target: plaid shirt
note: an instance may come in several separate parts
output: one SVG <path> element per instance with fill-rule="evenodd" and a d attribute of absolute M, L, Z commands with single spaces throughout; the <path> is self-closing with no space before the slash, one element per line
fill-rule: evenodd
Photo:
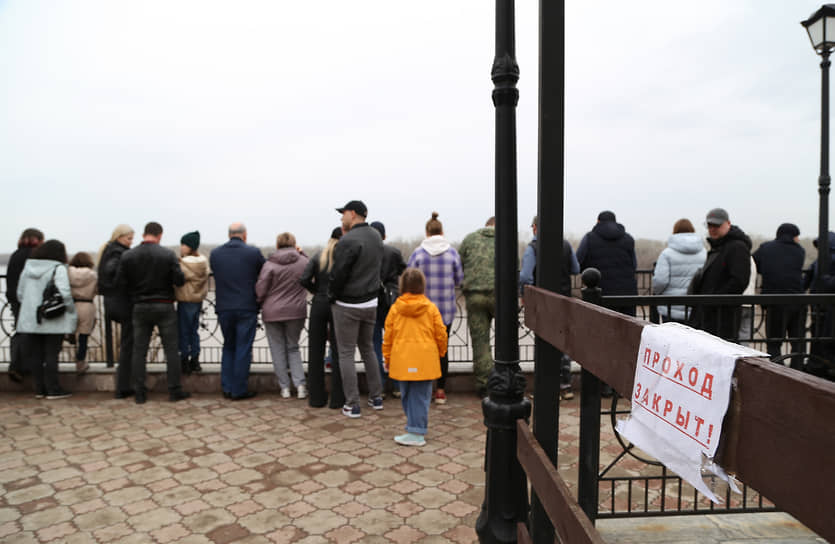
<path fill-rule="evenodd" d="M 445 325 L 450 325 L 455 315 L 456 307 L 456 298 L 455 287 L 459 285 L 463 278 L 463 274 L 460 256 L 456 250 L 452 247 L 438 255 L 432 256 L 422 247 L 418 247 L 409 258 L 408 266 L 420 269 L 426 277 L 426 296 L 439 308 Z"/>

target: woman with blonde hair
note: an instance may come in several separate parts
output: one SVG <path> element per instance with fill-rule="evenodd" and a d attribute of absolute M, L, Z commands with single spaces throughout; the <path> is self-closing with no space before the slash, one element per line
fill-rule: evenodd
<path fill-rule="evenodd" d="M 300 282 L 313 296 L 308 325 L 308 374 L 309 406 L 314 407 L 322 407 L 328 404 L 328 393 L 325 386 L 324 364 L 326 341 L 330 342 L 332 357 L 330 408 L 335 409 L 341 408 L 345 402 L 339 366 L 338 352 L 333 333 L 333 319 L 327 294 L 329 277 L 333 262 L 333 250 L 342 235 L 341 227 L 336 227 L 332 232 L 325 248 L 313 255 L 302 274 Z"/>
<path fill-rule="evenodd" d="M 98 261 L 98 292 L 104 296 L 105 319 L 115 321 L 121 325 L 119 360 L 116 375 L 116 385 L 115 398 L 120 399 L 130 397 L 134 392 L 131 388 L 131 356 L 133 348 L 132 304 L 126 291 L 115 282 L 122 254 L 130 248 L 134 235 L 134 231 L 129 225 L 120 224 L 114 230 L 108 242 L 103 245 L 99 252 Z"/>

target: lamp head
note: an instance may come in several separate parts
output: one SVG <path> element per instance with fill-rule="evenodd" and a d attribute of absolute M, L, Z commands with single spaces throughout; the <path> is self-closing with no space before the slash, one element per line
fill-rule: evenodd
<path fill-rule="evenodd" d="M 801 23 L 806 29 L 813 47 L 818 54 L 827 53 L 835 49 L 835 4 L 825 4 L 806 20 Z"/>

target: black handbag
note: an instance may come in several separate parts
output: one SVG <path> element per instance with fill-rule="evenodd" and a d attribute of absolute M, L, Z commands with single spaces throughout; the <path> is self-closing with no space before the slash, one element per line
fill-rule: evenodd
<path fill-rule="evenodd" d="M 55 272 L 58 266 L 53 269 L 52 276 L 44 289 L 42 297 L 42 303 L 37 309 L 37 323 L 40 324 L 43 319 L 54 319 L 63 315 L 66 311 L 66 305 L 63 297 L 54 282 Z"/>

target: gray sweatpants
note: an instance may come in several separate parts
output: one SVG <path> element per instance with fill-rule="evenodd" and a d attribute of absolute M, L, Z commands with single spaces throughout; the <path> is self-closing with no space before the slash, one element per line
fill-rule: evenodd
<path fill-rule="evenodd" d="M 288 321 L 270 322 L 264 322 L 268 341 L 273 361 L 274 371 L 281 388 L 286 389 L 290 387 L 292 377 L 292 384 L 297 388 L 305 384 L 305 377 L 299 349 L 299 339 L 304 325 L 305 319 L 297 319 Z"/>
<path fill-rule="evenodd" d="M 358 346 L 364 364 L 370 399 L 382 397 L 382 388 L 378 362 L 375 353 L 372 339 L 377 310 L 376 308 L 354 308 L 344 307 L 333 303 L 331 307 L 338 350 L 343 389 L 346 400 L 345 404 L 351 406 L 359 406 L 359 392 L 354 357 L 355 350 Z"/>

